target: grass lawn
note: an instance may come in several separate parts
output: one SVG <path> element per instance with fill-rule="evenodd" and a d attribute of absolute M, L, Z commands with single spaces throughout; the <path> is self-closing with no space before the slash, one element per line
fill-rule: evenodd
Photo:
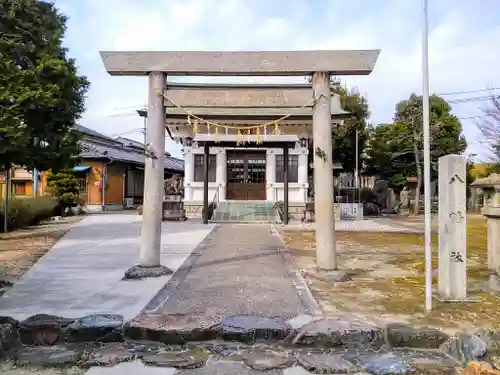
<path fill-rule="evenodd" d="M 321 278 L 314 268 L 315 246 L 315 232 L 284 231 L 283 236 L 289 249 L 308 280 L 312 291 L 325 313 L 359 315 L 366 319 L 409 322 L 413 324 L 437 326 L 449 330 L 465 329 L 480 326 L 500 326 L 500 296 L 491 294 L 487 289 L 487 281 L 489 273 L 487 269 L 487 246 L 486 221 L 476 217 L 467 220 L 467 260 L 469 296 L 479 300 L 479 302 L 462 303 L 445 303 L 434 300 L 434 310 L 428 315 L 424 310 L 425 278 L 424 238 L 423 234 L 378 232 L 336 232 L 336 239 L 339 255 L 340 268 L 352 274 L 353 282 L 334 284 Z M 437 236 L 433 236 L 433 268 L 437 269 Z M 437 288 L 437 278 L 434 278 L 433 287 Z"/>

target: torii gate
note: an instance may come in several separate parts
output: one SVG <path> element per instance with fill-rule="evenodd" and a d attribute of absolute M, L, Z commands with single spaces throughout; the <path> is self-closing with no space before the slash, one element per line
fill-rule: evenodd
<path fill-rule="evenodd" d="M 316 226 L 316 261 L 318 269 L 327 270 L 337 270 L 334 231 L 335 227 L 334 218 L 330 92 L 330 76 L 355 75 L 367 75 L 371 73 L 379 56 L 380 50 L 318 50 L 312 51 L 199 52 L 194 51 L 174 52 L 120 52 L 104 51 L 100 52 L 105 68 L 110 75 L 123 76 L 148 76 L 149 82 L 147 129 L 147 155 L 145 163 L 145 175 L 142 230 L 141 234 L 140 265 L 133 267 L 133 272 L 137 272 L 142 276 L 155 277 L 171 273 L 169 269 L 160 265 L 162 203 L 163 195 L 163 168 L 165 145 L 165 115 L 164 94 L 167 76 L 312 76 L 313 106 L 314 182 Z"/>

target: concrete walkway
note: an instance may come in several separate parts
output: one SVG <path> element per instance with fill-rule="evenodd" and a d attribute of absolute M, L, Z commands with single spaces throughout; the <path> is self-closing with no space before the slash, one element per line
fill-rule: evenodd
<path fill-rule="evenodd" d="M 223 224 L 210 234 L 205 243 L 205 247 L 200 254 L 191 256 L 192 268 L 183 272 L 179 272 L 164 290 L 165 294 L 150 306 L 151 310 L 171 314 L 182 314 L 191 313 L 201 315 L 241 315 L 245 314 L 291 318 L 305 313 L 306 301 L 298 296 L 295 285 L 299 282 L 294 277 L 290 266 L 279 251 L 281 244 L 279 238 L 272 233 L 270 225 L 232 224 Z"/>
<path fill-rule="evenodd" d="M 70 318 L 99 313 L 110 313 L 123 315 L 126 320 L 134 318 L 165 285 L 172 276 L 141 280 L 127 281 L 121 280 L 126 270 L 138 261 L 142 217 L 134 215 L 106 214 L 88 216 L 78 223 L 7 292 L 0 299 L 0 315 L 6 315 L 21 320 L 38 313 L 52 314 Z M 215 226 L 205 225 L 198 221 L 189 220 L 185 222 L 164 222 L 162 226 L 162 243 L 161 258 L 162 264 L 174 270 L 178 269 L 198 245 Z"/>
<path fill-rule="evenodd" d="M 351 231 L 374 232 L 400 232 L 419 233 L 423 231 L 423 226 L 421 229 L 417 222 L 416 224 L 393 220 L 389 218 L 379 217 L 381 218 L 366 218 L 363 220 L 358 221 L 354 220 L 335 220 L 335 231 Z M 303 223 L 299 221 L 295 221 L 286 226 L 282 225 L 279 227 L 284 230 L 315 231 L 315 223 Z"/>

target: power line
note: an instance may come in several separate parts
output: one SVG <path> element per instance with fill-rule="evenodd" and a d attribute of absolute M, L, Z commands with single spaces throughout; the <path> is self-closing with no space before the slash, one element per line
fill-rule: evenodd
<path fill-rule="evenodd" d="M 482 101 L 486 101 L 491 99 L 491 96 L 487 95 L 489 96 L 482 96 L 465 98 L 452 100 L 448 100 L 447 102 L 451 104 L 457 104 L 475 102 Z"/>
<path fill-rule="evenodd" d="M 457 92 L 441 93 L 437 95 L 441 96 L 446 96 L 457 95 L 473 93 L 489 91 L 500 90 L 500 88 L 490 88 L 488 89 L 480 89 L 472 90 Z"/>

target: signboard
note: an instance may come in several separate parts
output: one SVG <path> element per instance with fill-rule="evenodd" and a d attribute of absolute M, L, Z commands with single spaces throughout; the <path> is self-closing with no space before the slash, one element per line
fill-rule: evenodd
<path fill-rule="evenodd" d="M 356 203 L 340 203 L 340 218 L 344 220 L 356 220 L 358 217 L 358 209 L 360 209 L 360 205 Z"/>

